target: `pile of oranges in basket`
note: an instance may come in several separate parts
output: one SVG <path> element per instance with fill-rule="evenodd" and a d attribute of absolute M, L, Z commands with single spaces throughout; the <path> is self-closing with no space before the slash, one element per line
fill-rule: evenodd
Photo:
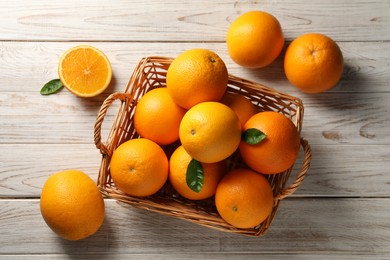
<path fill-rule="evenodd" d="M 270 214 L 273 204 L 273 195 L 271 187 L 266 178 L 258 173 L 275 174 L 285 171 L 293 165 L 299 152 L 300 138 L 297 128 L 290 119 L 277 112 L 258 112 L 250 100 L 239 94 L 227 92 L 228 72 L 224 62 L 217 54 L 209 50 L 193 49 L 182 53 L 173 60 L 166 74 L 166 87 L 152 89 L 140 98 L 136 106 L 134 117 L 134 128 L 141 138 L 130 140 L 122 144 L 115 150 L 110 163 L 110 174 L 117 187 L 125 193 L 134 196 L 149 196 L 159 191 L 168 179 L 179 195 L 192 200 L 200 200 L 209 198 L 215 195 L 215 204 L 219 213 L 224 220 L 238 228 L 249 228 L 258 225 Z M 226 161 L 238 149 L 247 167 L 227 172 Z M 180 145 L 168 159 L 161 147 L 179 141 Z"/>

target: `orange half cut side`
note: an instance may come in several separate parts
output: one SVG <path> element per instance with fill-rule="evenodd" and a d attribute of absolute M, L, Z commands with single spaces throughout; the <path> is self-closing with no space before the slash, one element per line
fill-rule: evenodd
<path fill-rule="evenodd" d="M 62 56 L 59 63 L 58 72 L 60 80 L 67 89 L 74 94 L 81 97 L 92 97 L 101 94 L 110 84 L 112 76 L 112 70 L 110 62 L 104 53 L 98 49 L 94 47 L 86 45 L 80 45 L 67 50 Z"/>

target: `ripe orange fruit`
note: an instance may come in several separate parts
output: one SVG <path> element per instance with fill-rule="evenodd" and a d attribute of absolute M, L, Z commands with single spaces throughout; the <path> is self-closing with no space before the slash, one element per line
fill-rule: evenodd
<path fill-rule="evenodd" d="M 266 135 L 265 139 L 256 144 L 249 144 L 244 141 L 241 141 L 239 148 L 242 157 L 244 161 L 249 167 L 258 172 L 266 174 L 275 174 L 285 171 L 293 165 L 297 157 L 300 147 L 300 135 L 296 127 L 290 119 L 280 113 L 271 111 L 266 111 L 255 114 L 247 121 L 244 127 L 244 131 L 253 128 L 258 129 Z"/>
<path fill-rule="evenodd" d="M 199 103 L 207 101 L 219 101 L 222 97 L 227 89 L 228 77 L 228 72 L 224 62 L 217 54 L 209 50 L 201 49 L 192 49 L 184 52 L 174 59 L 167 71 L 166 80 L 167 87 L 174 101 L 181 107 L 188 109 Z"/>
<path fill-rule="evenodd" d="M 93 97 L 103 92 L 108 87 L 112 77 L 112 70 L 110 62 L 104 53 L 98 49 L 94 47 L 86 45 L 81 45 L 69 49 L 64 53 L 60 59 L 58 69 L 59 78 L 65 87 L 74 94 L 81 97 Z"/>
<path fill-rule="evenodd" d="M 110 163 L 110 171 L 113 181 L 120 190 L 130 195 L 142 197 L 151 195 L 160 190 L 165 183 L 168 177 L 168 160 L 164 152 L 160 146 L 151 140 L 143 138 L 132 139 L 120 145 L 113 153 Z"/>
<path fill-rule="evenodd" d="M 242 95 L 234 93 L 228 92 L 226 92 L 221 101 L 221 102 L 229 107 L 235 112 L 239 119 L 241 124 L 241 128 L 243 128 L 247 120 L 256 113 L 256 108 L 251 102 L 251 101 Z"/>
<path fill-rule="evenodd" d="M 169 178 L 170 182 L 176 191 L 182 196 L 189 199 L 194 200 L 200 200 L 208 198 L 214 195 L 218 184 L 221 178 L 226 172 L 226 162 L 225 160 L 214 163 L 201 163 L 204 172 L 204 176 L 203 185 L 202 189 L 198 192 L 193 191 L 187 184 L 186 179 L 186 174 L 188 166 L 192 158 L 185 150 L 182 145 L 175 150 L 170 159 L 169 164 Z"/>
<path fill-rule="evenodd" d="M 186 111 L 175 103 L 169 94 L 167 88 L 156 88 L 146 93 L 139 101 L 136 107 L 134 117 L 134 125 L 136 130 L 142 137 L 147 138 L 161 145 L 167 145 L 179 139 L 179 126 L 182 118 Z"/>
<path fill-rule="evenodd" d="M 196 105 L 187 111 L 182 120 L 179 130 L 179 134 L 182 145 L 191 157 L 201 162 L 208 163 L 214 163 L 225 159 L 232 154 L 238 147 L 241 137 L 241 128 L 239 120 L 234 111 L 222 103 L 216 102 L 204 102 Z"/>
<path fill-rule="evenodd" d="M 230 26 L 227 32 L 226 40 L 229 54 L 233 61 L 242 66 L 252 68 L 262 68 L 272 63 L 282 51 L 284 44 L 284 38 L 281 26 L 278 20 L 272 15 L 268 13 L 260 11 L 250 11 L 238 17 Z"/>
<path fill-rule="evenodd" d="M 105 210 L 103 198 L 95 183 L 89 176 L 82 172 L 77 170 L 66 170 L 52 175 L 47 179 L 43 187 L 40 199 L 40 208 L 42 216 L 49 227 L 57 234 L 63 238 L 70 240 L 79 240 L 87 237 L 97 232 L 104 220 Z"/>
<path fill-rule="evenodd" d="M 302 91 L 308 93 L 321 93 L 335 86 L 342 76 L 343 66 L 343 55 L 338 45 L 330 38 L 322 34 L 314 33 L 305 34 L 295 39 L 288 47 L 285 54 L 284 63 L 284 68 L 286 76 L 290 83 Z"/>
<path fill-rule="evenodd" d="M 273 206 L 273 191 L 267 179 L 263 176 L 249 169 L 240 168 L 236 168 L 225 175 L 219 183 L 215 195 L 215 203 L 218 212 L 223 219 L 230 224 L 238 228 L 251 228 L 256 226 L 264 221 L 268 217 L 272 210 Z"/>

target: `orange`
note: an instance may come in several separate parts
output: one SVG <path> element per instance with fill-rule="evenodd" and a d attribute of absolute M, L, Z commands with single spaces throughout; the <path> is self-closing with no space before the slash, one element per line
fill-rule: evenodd
<path fill-rule="evenodd" d="M 266 174 L 275 174 L 285 171 L 293 165 L 297 157 L 300 147 L 300 135 L 296 127 L 291 120 L 282 114 L 272 111 L 267 111 L 254 114 L 246 123 L 243 130 L 245 131 L 252 128 L 258 129 L 266 135 L 265 139 L 256 144 L 249 144 L 244 141 L 241 141 L 239 148 L 242 157 L 245 163 L 255 171 Z"/>
<path fill-rule="evenodd" d="M 91 97 L 96 96 L 103 92 L 108 87 L 112 77 L 112 70 L 110 62 L 104 53 L 98 49 L 94 47 L 86 45 L 81 45 L 69 49 L 62 55 L 59 62 L 58 71 L 59 77 L 64 86 L 71 92 L 76 95 L 82 97 Z"/>
<path fill-rule="evenodd" d="M 230 224 L 238 228 L 251 228 L 256 226 L 263 222 L 271 213 L 273 206 L 273 191 L 267 179 L 263 176 L 249 169 L 240 168 L 236 168 L 225 175 L 218 185 L 215 196 L 215 203 L 218 212 L 223 219 Z"/>
<path fill-rule="evenodd" d="M 224 62 L 217 54 L 209 50 L 201 49 L 192 49 L 182 53 L 174 59 L 167 71 L 166 80 L 167 87 L 174 101 L 181 107 L 188 109 L 199 103 L 207 101 L 219 101 L 222 97 L 227 89 L 228 77 L 228 72 Z"/>
<path fill-rule="evenodd" d="M 169 180 L 172 185 L 177 192 L 182 196 L 189 199 L 194 200 L 200 200 L 208 198 L 214 195 L 219 181 L 225 173 L 226 169 L 226 160 L 214 163 L 201 163 L 204 173 L 203 186 L 199 192 L 195 192 L 187 185 L 186 178 L 187 169 L 190 162 L 192 158 L 185 150 L 182 145 L 175 150 L 170 159 L 169 164 Z"/>
<path fill-rule="evenodd" d="M 214 195 L 217 188 L 218 183 L 221 178 L 226 172 L 226 162 L 225 160 L 214 163 L 201 163 L 203 170 L 204 177 L 203 181 L 203 185 L 202 189 L 198 192 L 193 191 L 187 184 L 186 177 L 187 169 L 190 162 L 192 158 L 186 151 L 183 146 L 179 146 L 174 152 L 171 157 L 169 161 L 169 180 L 175 190 L 182 196 L 188 199 L 193 200 L 202 200 L 210 197 Z"/>
<path fill-rule="evenodd" d="M 337 43 L 330 38 L 322 34 L 314 33 L 305 34 L 295 39 L 288 47 L 285 54 L 284 63 L 284 71 L 290 83 L 305 93 L 321 93 L 335 86 L 342 76 L 343 68 L 343 55 Z"/>
<path fill-rule="evenodd" d="M 88 237 L 97 232 L 104 221 L 105 210 L 104 201 L 94 181 L 86 174 L 78 170 L 66 170 L 51 175 L 46 181 L 41 192 L 40 203 L 40 208 L 42 216 L 49 227 L 57 234 L 63 238 L 70 240 L 79 240 Z"/>
<path fill-rule="evenodd" d="M 261 68 L 270 64 L 278 57 L 282 50 L 284 45 L 284 38 L 281 26 L 278 20 L 272 15 L 268 13 L 260 11 L 250 11 L 240 16 L 235 20 L 232 23 L 228 29 L 226 39 L 229 54 L 233 61 L 242 66 L 252 68 Z"/>
<path fill-rule="evenodd" d="M 167 145 L 179 139 L 179 126 L 182 118 L 186 111 L 175 103 L 169 94 L 167 88 L 156 88 L 146 93 L 139 101 L 136 107 L 134 117 L 134 125 L 136 130 L 142 137 L 147 138 L 161 145 Z"/>
<path fill-rule="evenodd" d="M 231 155 L 238 147 L 241 137 L 241 128 L 239 120 L 234 111 L 222 103 L 216 102 L 204 102 L 196 105 L 187 111 L 182 120 L 179 130 L 179 134 L 182 145 L 191 157 L 201 162 L 208 163 L 214 163 L 225 159 Z"/>
<path fill-rule="evenodd" d="M 168 177 L 168 160 L 164 152 L 160 146 L 151 140 L 143 138 L 133 139 L 121 144 L 113 153 L 110 163 L 110 170 L 111 176 L 118 189 L 130 195 L 142 197 L 151 195 L 160 190 L 165 183 Z"/>
<path fill-rule="evenodd" d="M 241 124 L 241 128 L 243 128 L 247 120 L 256 113 L 256 108 L 251 102 L 251 101 L 242 95 L 236 93 L 226 92 L 226 93 L 222 99 L 221 102 L 229 107 L 235 112 L 239 119 Z"/>

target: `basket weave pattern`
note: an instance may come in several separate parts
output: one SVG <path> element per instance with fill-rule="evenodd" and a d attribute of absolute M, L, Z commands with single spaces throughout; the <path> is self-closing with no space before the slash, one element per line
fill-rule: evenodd
<path fill-rule="evenodd" d="M 221 219 L 215 207 L 213 198 L 201 201 L 192 201 L 179 196 L 168 182 L 159 192 L 151 196 L 140 198 L 127 195 L 117 189 L 110 176 L 110 162 L 113 152 L 119 145 L 128 140 L 139 137 L 134 128 L 133 117 L 138 100 L 148 91 L 154 88 L 166 86 L 165 80 L 167 70 L 173 59 L 164 57 L 146 57 L 139 62 L 128 82 L 123 93 L 113 93 L 102 104 L 96 120 L 94 136 L 96 147 L 100 150 L 102 157 L 97 184 L 103 195 L 131 205 L 135 207 L 187 220 L 205 226 L 224 231 L 254 236 L 262 236 L 267 232 L 276 213 L 281 200 L 290 195 L 297 189 L 303 180 L 310 165 L 311 155 L 310 147 L 307 141 L 301 138 L 301 144 L 304 154 L 302 166 L 294 181 L 287 187 L 292 168 L 280 174 L 267 176 L 274 193 L 274 207 L 269 217 L 262 223 L 256 227 L 247 229 L 239 229 L 232 226 Z M 303 113 L 303 104 L 299 99 L 255 82 L 229 75 L 228 92 L 238 93 L 250 99 L 259 111 L 275 111 L 283 114 L 292 120 L 300 132 L 302 127 Z M 106 142 L 102 143 L 101 129 L 104 118 L 110 105 L 117 100 L 121 102 Z M 228 161 L 229 169 L 244 165 L 237 151 Z M 179 143 L 177 143 L 163 147 L 168 156 L 172 153 Z"/>

